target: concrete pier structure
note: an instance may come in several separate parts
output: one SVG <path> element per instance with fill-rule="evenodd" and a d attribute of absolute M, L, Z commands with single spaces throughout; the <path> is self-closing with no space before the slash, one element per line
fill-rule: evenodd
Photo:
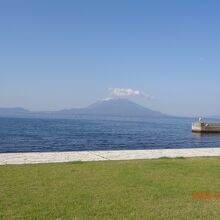
<path fill-rule="evenodd" d="M 220 123 L 216 123 L 200 122 L 193 122 L 192 125 L 192 132 L 208 133 L 217 133 L 219 132 L 220 134 Z"/>

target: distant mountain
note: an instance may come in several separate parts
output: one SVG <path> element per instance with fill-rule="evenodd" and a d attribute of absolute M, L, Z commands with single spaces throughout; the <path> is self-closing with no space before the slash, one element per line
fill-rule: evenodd
<path fill-rule="evenodd" d="M 136 116 L 155 117 L 160 117 L 165 116 L 165 115 L 159 112 L 151 110 L 135 103 L 130 101 L 126 99 L 111 99 L 107 100 L 99 101 L 91 105 L 87 108 L 87 111 L 92 114 L 107 115 L 127 116 Z"/>
<path fill-rule="evenodd" d="M 85 108 L 77 109 L 62 110 L 56 113 L 61 114 L 70 114 L 68 115 L 75 114 L 98 115 L 121 116 L 132 116 L 159 117 L 164 117 L 168 115 L 155 111 L 149 109 L 135 103 L 126 99 L 105 99 L 107 100 L 102 100 L 95 103 Z"/>
<path fill-rule="evenodd" d="M 209 116 L 209 118 L 220 119 L 220 115 L 215 115 L 213 116 Z"/>
<path fill-rule="evenodd" d="M 11 116 L 15 116 L 26 115 L 31 113 L 32 112 L 23 108 L 17 107 L 15 108 L 0 108 L 0 116 L 10 117 Z"/>
<path fill-rule="evenodd" d="M 140 116 L 147 117 L 166 117 L 168 116 L 158 111 L 154 111 L 126 99 L 107 99 L 105 100 L 99 101 L 85 108 L 73 109 L 66 109 L 58 111 L 48 112 L 34 112 L 30 111 L 20 108 L 0 108 L 0 116 L 18 116 L 25 117 L 23 116 L 32 117 L 41 117 L 48 118 L 46 117 L 61 118 L 70 118 L 75 115 L 95 115 L 100 116 L 98 115 L 121 116 L 131 116 L 142 117 Z"/>

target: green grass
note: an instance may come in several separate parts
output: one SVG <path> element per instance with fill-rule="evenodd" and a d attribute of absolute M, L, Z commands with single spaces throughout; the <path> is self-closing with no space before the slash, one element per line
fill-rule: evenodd
<path fill-rule="evenodd" d="M 164 158 L 151 160 L 115 161 L 75 163 L 48 164 L 32 165 L 16 165 L 0 166 L 0 220 L 27 219 L 47 220 L 62 219 L 152 219 L 158 220 L 163 219 L 175 220 L 180 219 L 220 219 L 220 202 L 213 197 L 211 201 L 198 201 L 192 200 L 192 192 L 197 191 L 208 191 L 213 193 L 220 192 L 220 158 L 214 156 L 213 158 L 171 159 Z"/>

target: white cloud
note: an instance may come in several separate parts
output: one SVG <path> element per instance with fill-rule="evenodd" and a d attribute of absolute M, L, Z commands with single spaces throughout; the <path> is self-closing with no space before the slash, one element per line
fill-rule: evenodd
<path fill-rule="evenodd" d="M 129 89 L 121 88 L 112 88 L 108 89 L 111 90 L 112 95 L 117 96 L 138 96 L 140 95 L 140 91 L 138 90 Z"/>
<path fill-rule="evenodd" d="M 136 96 L 143 97 L 148 99 L 152 99 L 152 97 L 147 95 L 146 95 L 140 91 L 138 90 L 134 90 L 130 88 L 109 88 L 110 92 L 111 90 L 111 95 L 119 97 L 138 97 Z"/>

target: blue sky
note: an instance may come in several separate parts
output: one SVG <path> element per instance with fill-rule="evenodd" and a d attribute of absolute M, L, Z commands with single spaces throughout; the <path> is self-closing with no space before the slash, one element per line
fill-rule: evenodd
<path fill-rule="evenodd" d="M 109 88 L 120 88 L 137 90 L 153 99 L 147 99 L 139 96 L 131 98 L 142 105 L 170 114 L 179 115 L 197 115 L 220 114 L 220 103 L 219 99 L 220 89 L 220 5 L 219 1 L 207 0 L 164 1 L 154 0 L 150 1 L 101 0 L 75 1 L 47 0 L 23 1 L 1 0 L 0 5 L 0 107 L 10 107 L 19 106 L 34 110 L 53 110 L 65 108 L 82 107 L 109 96 L 111 92 Z"/>

